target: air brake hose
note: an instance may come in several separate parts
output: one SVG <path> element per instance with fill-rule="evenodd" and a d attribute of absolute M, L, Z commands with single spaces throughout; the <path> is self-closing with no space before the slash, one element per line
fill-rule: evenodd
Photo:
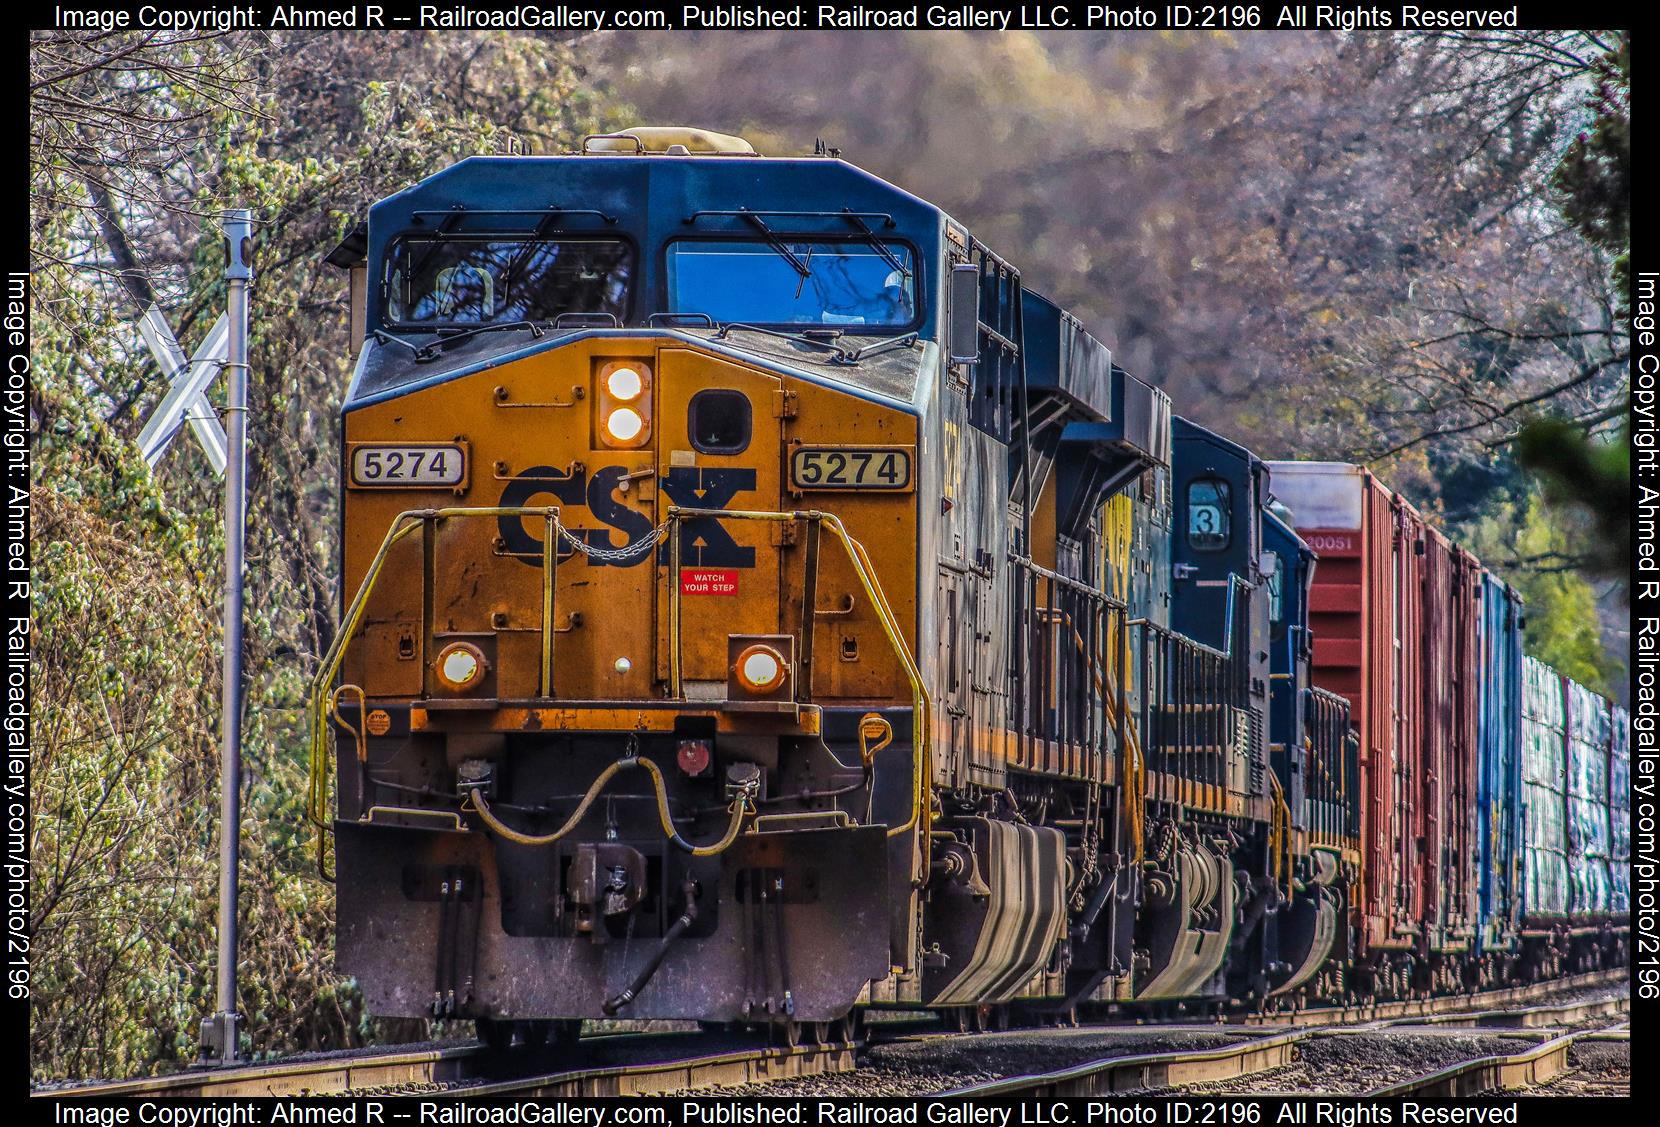
<path fill-rule="evenodd" d="M 683 885 L 686 906 L 681 916 L 670 926 L 650 959 L 629 987 L 614 997 L 602 1003 L 602 1011 L 607 1017 L 612 1016 L 633 1001 L 656 973 L 670 948 L 696 920 L 699 888 L 695 880 L 688 878 Z"/>
<path fill-rule="evenodd" d="M 653 761 L 635 756 L 625 756 L 607 767 L 595 780 L 565 823 L 552 833 L 545 835 L 524 834 L 505 824 L 491 812 L 480 787 L 472 787 L 467 800 L 489 828 L 503 838 L 520 845 L 539 846 L 552 844 L 569 835 L 579 824 L 606 784 L 622 770 L 635 767 L 646 770 L 652 780 L 660 823 L 665 835 L 674 846 L 695 857 L 706 857 L 722 853 L 733 844 L 740 832 L 744 815 L 753 806 L 753 792 L 749 788 L 739 794 L 730 807 L 731 819 L 724 837 L 710 845 L 696 846 L 681 836 L 675 826 L 669 806 L 665 783 L 660 768 Z"/>

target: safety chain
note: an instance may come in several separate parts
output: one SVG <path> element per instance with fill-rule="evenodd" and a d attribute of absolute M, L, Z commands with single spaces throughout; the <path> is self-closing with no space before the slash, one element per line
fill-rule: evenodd
<path fill-rule="evenodd" d="M 563 524 L 557 524 L 557 530 L 561 538 L 576 551 L 591 559 L 609 563 L 620 563 L 636 558 L 666 539 L 671 521 L 666 520 L 654 528 L 647 535 L 620 548 L 597 548 L 572 535 Z"/>

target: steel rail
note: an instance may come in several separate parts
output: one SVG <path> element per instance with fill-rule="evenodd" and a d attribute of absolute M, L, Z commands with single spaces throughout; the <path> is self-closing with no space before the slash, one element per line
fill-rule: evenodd
<path fill-rule="evenodd" d="M 1448 995 L 1431 998 L 1375 1003 L 1370 1005 L 1319 1007 L 1276 1013 L 1235 1015 L 1228 1018 L 1229 1023 L 1252 1025 L 1300 1027 L 1314 1025 L 1356 1024 L 1391 1019 L 1418 1018 L 1465 1011 L 1477 1006 L 1490 1006 L 1527 1001 L 1547 993 L 1613 984 L 1629 979 L 1631 971 L 1626 967 L 1569 976 L 1544 982 L 1468 994 Z"/>
<path fill-rule="evenodd" d="M 1010 1077 L 967 1086 L 942 1093 L 944 1097 L 960 1098 L 1070 1096 L 1085 1097 L 1129 1091 L 1178 1087 L 1226 1080 L 1290 1064 L 1296 1059 L 1297 1045 L 1312 1038 L 1358 1031 L 1346 1027 L 1372 1022 L 1370 1013 L 1359 1020 L 1329 1019 L 1352 1011 L 1310 1011 L 1283 1016 L 1309 1028 L 1281 1034 L 1256 1037 L 1229 1045 L 1100 1059 L 1049 1072 Z M 1530 986 L 1435 1000 L 1455 1006 L 1520 1000 L 1557 989 L 1604 984 L 1628 973 L 1623 971 L 1604 971 Z M 1593 1012 L 1601 1001 L 1538 1008 L 1551 1014 L 1583 1008 Z M 1542 1046 L 1532 1046 L 1518 1058 L 1536 1054 Z M 1588 1036 L 1582 1033 L 1570 1035 L 1567 1040 Z"/>
<path fill-rule="evenodd" d="M 1519 1010 L 1484 1010 L 1461 1013 L 1438 1014 L 1420 1018 L 1409 1017 L 1386 1019 L 1375 1024 L 1382 1027 L 1420 1025 L 1457 1027 L 1534 1028 L 1573 1024 L 1590 1018 L 1611 1016 L 1627 1013 L 1630 1007 L 1629 995 L 1610 998 L 1535 1007 Z"/>
<path fill-rule="evenodd" d="M 1085 1097 L 1129 1091 L 1183 1086 L 1212 1081 L 1225 1080 L 1293 1063 L 1298 1043 L 1319 1035 L 1319 1030 L 1303 1030 L 1252 1039 L 1226 1046 L 1106 1058 L 1047 1073 L 1024 1075 L 974 1084 L 942 1093 L 942 1098 L 1029 1097 L 1036 1096 Z"/>
<path fill-rule="evenodd" d="M 855 1042 L 785 1048 L 769 1047 L 681 1057 L 652 1063 L 603 1066 L 476 1084 L 480 1066 L 491 1054 L 479 1043 L 361 1055 L 344 1054 L 32 1091 L 35 1098 L 216 1096 L 225 1097 L 321 1095 L 359 1089 L 421 1084 L 465 1085 L 420 1095 L 578 1095 L 645 1094 L 718 1084 L 748 1084 L 772 1079 L 845 1071 L 854 1067 Z M 1098 1094 L 1135 1088 L 1178 1086 L 1228 1079 L 1291 1062 L 1292 1045 L 1327 1031 L 1320 1028 L 1377 1020 L 1371 1010 L 1350 1021 L 1330 1018 L 1355 1011 L 1311 1010 L 1291 1015 L 1312 1028 L 1277 1034 L 1258 1028 L 1239 1028 L 1240 1044 L 1103 1059 L 1047 1074 L 1008 1078 L 944 1093 L 950 1096 Z M 1625 977 L 1626 970 L 1611 970 L 1518 988 L 1440 999 L 1446 1003 L 1483 1005 L 1518 1000 L 1552 990 L 1605 984 Z M 1599 1016 L 1629 999 L 1619 998 L 1541 1007 L 1526 1012 L 1482 1010 L 1463 1015 L 1478 1024 L 1505 1024 L 1502 1018 L 1516 1019 L 1523 1028 L 1536 1023 L 1530 1015 L 1576 1021 L 1569 1013 Z M 1582 1039 L 1614 1036 L 1604 1030 L 1572 1035 Z M 603 1036 L 583 1039 L 588 1048 L 613 1039 Z M 881 1034 L 883 1021 L 871 1031 Z"/>
<path fill-rule="evenodd" d="M 31 1091 L 33 1098 L 114 1097 L 146 1098 L 207 1096 L 216 1098 L 320 1095 L 364 1088 L 414 1084 L 451 1083 L 462 1081 L 475 1074 L 474 1066 L 488 1054 L 484 1046 L 474 1043 L 442 1048 L 361 1055 L 336 1055 L 312 1060 L 292 1060 L 230 1068 L 198 1070 L 160 1076 Z"/>
<path fill-rule="evenodd" d="M 500 1059 L 478 1042 L 434 1049 L 278 1062 L 34 1091 L 33 1098 L 118 1097 L 124 1098 L 322 1096 L 366 1089 L 441 1084 L 442 1090 L 410 1092 L 423 1098 L 516 1096 L 533 1097 L 580 1097 L 657 1094 L 689 1088 L 744 1084 L 845 1071 L 855 1068 L 857 1042 L 837 1042 L 823 1045 L 761 1046 L 624 1064 L 586 1066 L 567 1070 L 479 1082 L 484 1065 Z M 590 1048 L 613 1038 L 597 1037 L 584 1040 Z"/>
<path fill-rule="evenodd" d="M 510 1096 L 544 1098 L 657 1095 L 688 1089 L 758 1083 L 854 1070 L 857 1043 L 842 1042 L 735 1051 L 643 1064 L 631 1064 L 584 1069 L 447 1089 L 440 1092 L 422 1094 L 424 1098 Z"/>
<path fill-rule="evenodd" d="M 1400 1082 L 1375 1088 L 1365 1093 L 1367 1098 L 1418 1096 L 1443 1097 L 1463 1097 L 1479 1095 L 1497 1090 L 1538 1086 L 1573 1070 L 1568 1057 L 1574 1044 L 1612 1029 L 1565 1034 L 1515 1054 L 1474 1059 Z"/>

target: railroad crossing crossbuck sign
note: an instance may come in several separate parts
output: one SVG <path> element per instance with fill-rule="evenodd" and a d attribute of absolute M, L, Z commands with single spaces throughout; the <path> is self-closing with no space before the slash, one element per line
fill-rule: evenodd
<path fill-rule="evenodd" d="M 225 432 L 205 393 L 221 369 L 228 355 L 228 316 L 221 314 L 189 361 L 161 311 L 153 304 L 139 321 L 139 331 L 154 358 L 171 382 L 171 387 L 139 435 L 140 452 L 152 470 L 183 423 L 187 420 L 216 475 L 222 477 L 226 471 L 227 443 Z"/>

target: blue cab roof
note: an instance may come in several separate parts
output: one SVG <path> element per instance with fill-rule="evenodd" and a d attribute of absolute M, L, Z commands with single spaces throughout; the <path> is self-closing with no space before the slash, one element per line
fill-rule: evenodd
<path fill-rule="evenodd" d="M 855 217 L 879 237 L 914 244 L 919 294 L 927 297 L 923 336 L 937 338 L 939 280 L 936 275 L 944 217 L 938 208 L 845 161 L 828 158 L 773 158 L 738 156 L 567 156 L 471 157 L 373 205 L 369 214 L 368 261 L 384 263 L 389 242 L 402 233 L 442 230 L 456 234 L 563 234 L 622 237 L 634 243 L 638 254 L 630 323 L 642 323 L 649 314 L 667 310 L 663 247 L 669 240 L 691 236 L 760 238 L 760 231 L 739 212 L 754 212 L 777 234 L 863 238 Z M 382 328 L 382 277 L 371 269 L 368 329 Z"/>

